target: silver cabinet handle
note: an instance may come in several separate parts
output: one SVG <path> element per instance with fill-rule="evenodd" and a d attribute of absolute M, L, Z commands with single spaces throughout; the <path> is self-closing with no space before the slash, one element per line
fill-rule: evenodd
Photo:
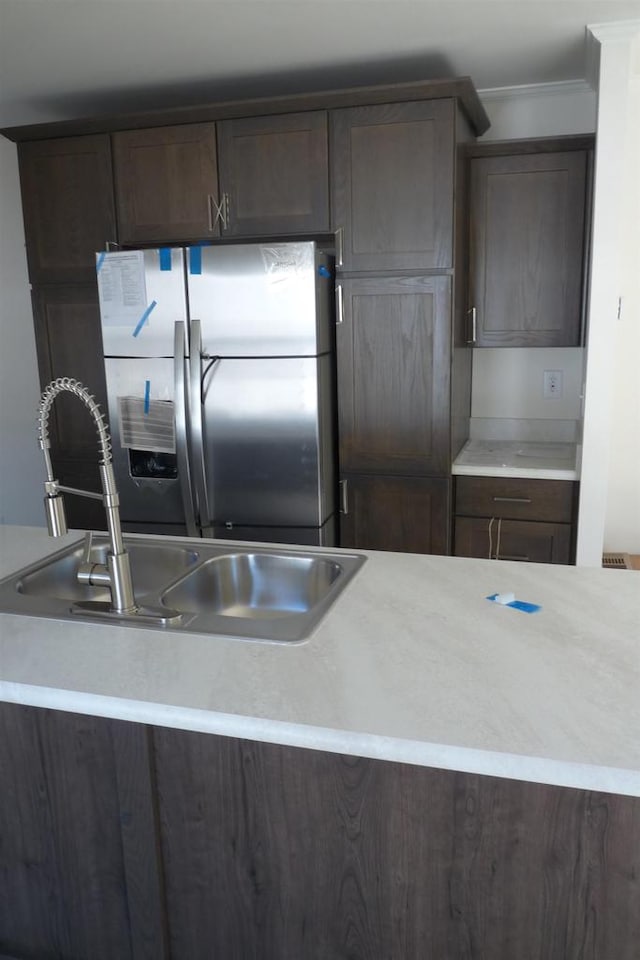
<path fill-rule="evenodd" d="M 214 212 L 215 202 L 213 197 L 210 193 L 207 196 L 207 205 L 208 227 L 209 232 L 213 232 L 215 225 Z"/>
<path fill-rule="evenodd" d="M 344 301 L 343 288 L 342 284 L 337 284 L 335 289 L 336 295 L 336 324 L 340 324 L 344 322 Z"/>
<path fill-rule="evenodd" d="M 500 557 L 496 556 L 496 559 L 504 560 L 509 561 L 529 561 L 530 559 L 528 555 L 511 555 L 501 554 Z"/>
<path fill-rule="evenodd" d="M 471 316 L 471 339 L 467 339 L 467 343 L 472 345 L 476 344 L 477 340 L 477 310 L 475 306 L 470 308 L 467 312 L 467 317 Z"/>
<path fill-rule="evenodd" d="M 343 267 L 343 254 L 344 232 L 343 227 L 339 227 L 335 232 L 336 265 L 338 267 Z"/>
<path fill-rule="evenodd" d="M 213 232 L 218 221 L 220 221 L 224 231 L 229 227 L 229 196 L 225 191 L 218 203 L 212 194 L 207 194 L 208 227 L 209 231 Z"/>
<path fill-rule="evenodd" d="M 195 513 L 193 489 L 187 446 L 187 406 L 188 402 L 185 371 L 186 364 L 185 349 L 185 325 L 183 321 L 176 321 L 174 331 L 174 419 L 176 443 L 176 451 L 179 481 L 185 515 L 187 534 L 194 537 L 198 535 Z"/>
<path fill-rule="evenodd" d="M 340 504 L 339 512 L 343 515 L 348 515 L 348 480 L 342 480 L 339 482 Z"/>
<path fill-rule="evenodd" d="M 511 503 L 518 504 L 531 504 L 533 499 L 529 498 L 513 497 L 505 496 L 493 496 L 492 498 L 493 502 Z"/>

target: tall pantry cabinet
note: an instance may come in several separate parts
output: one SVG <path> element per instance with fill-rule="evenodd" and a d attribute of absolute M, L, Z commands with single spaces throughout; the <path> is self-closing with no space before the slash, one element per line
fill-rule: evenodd
<path fill-rule="evenodd" d="M 457 145 L 473 137 L 455 99 L 354 107 L 332 113 L 332 214 L 337 236 L 337 339 L 342 546 L 430 553 L 448 553 L 452 409 L 459 404 L 457 394 L 470 395 L 470 362 L 456 365 L 457 378 L 452 381 L 454 311 L 461 308 L 461 297 L 456 297 L 455 267 L 461 268 L 462 246 L 453 211 L 458 181 Z"/>

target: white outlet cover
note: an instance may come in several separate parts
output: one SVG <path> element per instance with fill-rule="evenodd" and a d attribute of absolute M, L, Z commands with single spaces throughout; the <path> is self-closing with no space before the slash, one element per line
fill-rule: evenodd
<path fill-rule="evenodd" d="M 543 395 L 545 399 L 558 399 L 562 397 L 563 387 L 563 374 L 562 370 L 544 370 L 543 389 Z"/>

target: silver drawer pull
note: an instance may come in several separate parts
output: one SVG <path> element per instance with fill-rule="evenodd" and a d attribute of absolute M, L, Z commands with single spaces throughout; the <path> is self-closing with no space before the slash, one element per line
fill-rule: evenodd
<path fill-rule="evenodd" d="M 499 557 L 496 554 L 496 559 L 504 560 L 517 561 L 529 561 L 530 559 L 528 555 L 512 555 L 500 554 Z"/>
<path fill-rule="evenodd" d="M 532 503 L 531 498 L 508 497 L 502 496 L 493 496 L 492 499 L 495 502 L 513 503 L 524 504 L 528 504 Z"/>

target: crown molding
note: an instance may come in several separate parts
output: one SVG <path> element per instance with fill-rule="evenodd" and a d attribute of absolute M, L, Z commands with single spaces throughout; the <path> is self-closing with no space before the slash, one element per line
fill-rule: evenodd
<path fill-rule="evenodd" d="M 593 93 L 593 87 L 585 80 L 578 79 L 574 80 L 544 83 L 520 85 L 481 89 L 477 91 L 481 101 L 505 101 L 536 97 L 544 97 Z"/>
<path fill-rule="evenodd" d="M 612 42 L 632 41 L 640 35 L 640 19 L 632 20 L 607 22 L 609 23 L 592 24 L 586 25 L 587 37 L 590 33 L 599 43 Z"/>

